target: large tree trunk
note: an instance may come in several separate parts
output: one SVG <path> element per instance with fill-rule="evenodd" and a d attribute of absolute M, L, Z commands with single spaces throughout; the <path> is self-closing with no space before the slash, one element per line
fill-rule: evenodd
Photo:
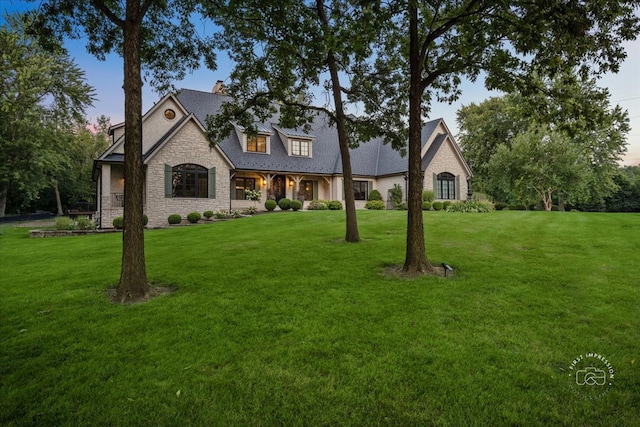
<path fill-rule="evenodd" d="M 355 198 L 353 188 L 353 181 L 350 157 L 348 136 L 346 128 L 346 118 L 342 99 L 342 95 L 338 70 L 338 66 L 333 51 L 329 50 L 327 57 L 327 64 L 330 72 L 334 102 L 336 113 L 336 121 L 343 173 L 343 186 L 345 201 L 346 227 L 345 241 L 353 243 L 360 242 L 355 205 Z M 325 13 L 323 0 L 317 0 L 317 8 L 320 20 L 325 28 L 327 27 L 327 18 Z"/>
<path fill-rule="evenodd" d="M 333 91 L 337 119 L 336 123 L 338 134 L 338 140 L 340 149 L 343 173 L 343 185 L 345 202 L 346 228 L 345 241 L 355 243 L 360 241 L 357 221 L 357 217 L 355 205 L 355 197 L 353 189 L 353 181 L 348 138 L 346 128 L 346 119 L 342 101 L 336 62 L 331 50 L 328 55 Z"/>
<path fill-rule="evenodd" d="M 423 222 L 422 202 L 421 198 L 423 184 L 421 150 L 421 134 L 422 122 L 421 118 L 423 89 L 421 79 L 421 66 L 418 35 L 418 20 L 416 3 L 409 1 L 410 27 L 410 71 L 409 128 L 408 157 L 409 171 L 408 192 L 407 196 L 408 210 L 406 256 L 403 271 L 412 274 L 433 272 L 435 268 L 427 261 L 425 246 Z"/>
<path fill-rule="evenodd" d="M 116 291 L 115 300 L 121 302 L 143 299 L 149 297 L 152 293 L 152 289 L 148 283 L 146 273 L 144 247 L 143 208 L 143 195 L 144 175 L 142 153 L 142 88 L 140 54 L 140 35 L 142 18 L 138 9 L 138 1 L 127 0 L 126 21 L 124 25 L 124 82 L 125 104 L 125 146 L 124 177 L 125 181 L 124 192 L 124 218 L 122 264 L 120 281 Z"/>

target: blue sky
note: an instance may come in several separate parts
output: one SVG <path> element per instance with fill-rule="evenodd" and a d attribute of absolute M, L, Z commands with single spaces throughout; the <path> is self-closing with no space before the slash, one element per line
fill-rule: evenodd
<path fill-rule="evenodd" d="M 123 67 L 121 58 L 115 55 L 109 56 L 105 62 L 99 61 L 87 52 L 83 40 L 65 41 L 65 46 L 80 68 L 85 71 L 88 82 L 96 89 L 97 99 L 93 106 L 87 112 L 88 119 L 93 122 L 99 115 L 109 116 L 113 125 L 124 120 L 124 97 L 122 88 L 123 76 Z M 624 44 L 629 57 L 621 66 L 619 74 L 606 76 L 599 82 L 600 86 L 609 88 L 611 95 L 611 104 L 618 104 L 629 112 L 631 130 L 627 137 L 628 151 L 622 163 L 629 165 L 640 165 L 640 40 Z M 463 85 L 461 98 L 455 104 L 432 104 L 430 118 L 443 117 L 453 134 L 457 134 L 456 111 L 463 105 L 478 103 L 491 96 L 499 95 L 499 93 L 486 91 L 481 80 L 475 83 L 467 82 Z M 217 80 L 228 80 L 231 64 L 223 55 L 219 55 L 218 70 L 200 69 L 183 80 L 174 82 L 174 87 L 206 91 L 210 91 Z M 4 11 L 12 11 L 35 7 L 39 2 L 31 3 L 22 0 L 0 0 L 0 12 L 4 18 Z M 149 85 L 145 85 L 143 91 L 143 111 L 149 110 L 163 95 L 154 92 Z M 321 97 L 318 102 L 325 102 Z"/>

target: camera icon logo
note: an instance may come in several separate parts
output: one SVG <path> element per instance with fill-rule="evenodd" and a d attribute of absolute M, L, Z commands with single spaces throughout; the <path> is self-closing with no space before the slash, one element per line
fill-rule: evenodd
<path fill-rule="evenodd" d="M 600 386 L 605 385 L 607 377 L 606 378 L 606 373 L 604 370 L 598 369 L 595 367 L 587 367 L 584 369 L 576 371 L 576 384 L 581 385 L 591 385 L 589 386 L 598 385 Z"/>

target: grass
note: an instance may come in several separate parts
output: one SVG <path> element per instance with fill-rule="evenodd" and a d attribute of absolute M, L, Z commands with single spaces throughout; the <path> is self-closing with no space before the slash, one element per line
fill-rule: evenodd
<path fill-rule="evenodd" d="M 119 280 L 121 247 L 120 234 L 30 240 L 26 228 L 3 227 L 0 243 L 0 425 L 156 425 L 161 426 L 260 425 L 601 425 L 638 426 L 640 405 L 640 215 L 510 211 L 481 214 L 424 213 L 427 252 L 434 263 L 446 262 L 456 268 L 454 277 L 399 278 L 383 274 L 385 267 L 403 263 L 406 215 L 405 211 L 359 212 L 361 244 L 344 244 L 344 212 L 330 211 L 271 214 L 205 225 L 146 231 L 147 272 L 152 283 L 177 286 L 178 292 L 139 305 L 123 306 L 110 303 L 106 291 Z M 604 354 L 615 369 L 615 381 L 603 397 L 592 400 L 573 394 L 568 366 L 576 356 L 590 352 Z"/>

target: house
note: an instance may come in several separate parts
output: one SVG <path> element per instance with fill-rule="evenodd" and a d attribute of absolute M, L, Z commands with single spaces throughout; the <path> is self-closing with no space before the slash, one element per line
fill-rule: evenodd
<path fill-rule="evenodd" d="M 212 93 L 183 89 L 176 95 L 166 95 L 143 116 L 143 160 L 145 168 L 144 207 L 150 226 L 166 225 L 169 214 L 185 215 L 194 211 L 242 209 L 254 204 L 245 198 L 245 190 L 261 190 L 262 200 L 255 205 L 262 210 L 267 198 L 339 200 L 344 201 L 342 170 L 336 128 L 329 126 L 323 115 L 317 115 L 309 131 L 283 128 L 274 123 L 258 123 L 256 136 L 249 136 L 241 126 L 235 125 L 235 130 L 225 140 L 213 147 L 209 145 L 204 126 L 207 115 L 214 114 L 228 97 L 216 87 Z M 471 172 L 443 119 L 437 119 L 426 123 L 422 132 L 422 163 L 425 189 L 434 189 L 439 200 L 455 200 L 466 199 Z M 385 198 L 396 183 L 400 185 L 405 199 L 408 161 L 379 138 L 361 144 L 351 152 L 356 208 L 362 208 L 370 192 L 376 188 Z M 94 179 L 97 183 L 97 215 L 103 228 L 111 227 L 114 218 L 123 215 L 124 197 L 124 122 L 110 128 L 111 145 L 94 163 Z"/>

